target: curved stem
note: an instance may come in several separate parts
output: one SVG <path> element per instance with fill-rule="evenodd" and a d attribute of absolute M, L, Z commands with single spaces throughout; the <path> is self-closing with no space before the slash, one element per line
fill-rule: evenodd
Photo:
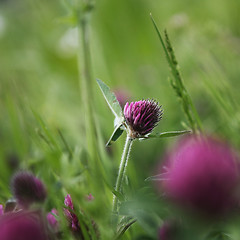
<path fill-rule="evenodd" d="M 122 184 L 126 169 L 131 148 L 133 140 L 128 134 L 127 136 L 123 152 L 121 159 L 121 160 L 119 168 L 118 176 L 116 182 L 115 191 L 118 192 L 122 189 L 121 188 Z M 113 207 L 112 209 L 113 213 L 117 213 L 117 209 L 118 201 L 117 197 L 114 194 L 113 199 Z"/>

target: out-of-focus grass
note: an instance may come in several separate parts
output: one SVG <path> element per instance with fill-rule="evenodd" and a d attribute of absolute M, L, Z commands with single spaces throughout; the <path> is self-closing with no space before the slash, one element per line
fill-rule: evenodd
<path fill-rule="evenodd" d="M 38 175 L 47 185 L 49 196 L 46 206 L 47 210 L 55 206 L 60 210 L 66 193 L 71 193 L 75 203 L 85 209 L 98 223 L 105 240 L 112 234 L 105 230 L 111 207 L 111 189 L 105 192 L 94 189 L 94 182 L 87 182 L 84 177 L 88 169 L 83 112 L 81 99 L 77 67 L 77 30 L 66 21 L 67 11 L 62 1 L 5 0 L 0 2 L 0 157 L 0 201 L 3 202 L 11 196 L 9 189 L 9 180 L 16 168 L 11 159 L 19 160 L 19 168 L 28 168 Z M 177 130 L 182 128 L 182 123 L 185 119 L 175 95 L 168 82 L 169 69 L 149 16 L 151 11 L 160 29 L 167 28 L 178 59 L 185 84 L 198 110 L 205 131 L 219 135 L 238 146 L 240 142 L 238 135 L 240 118 L 239 105 L 240 47 L 239 13 L 240 3 L 234 0 L 192 1 L 185 0 L 155 1 L 132 0 L 110 1 L 98 0 L 91 16 L 91 55 L 94 78 L 101 78 L 113 89 L 120 88 L 127 89 L 132 96 L 132 101 L 144 98 L 155 98 L 163 105 L 164 116 L 158 127 L 158 131 Z M 153 174 L 157 164 L 162 158 L 168 147 L 174 143 L 176 139 L 152 140 L 136 143 L 132 151 L 128 171 L 129 185 L 126 190 L 129 194 L 129 198 L 136 198 L 141 187 L 145 186 L 144 179 Z M 113 118 L 96 84 L 93 88 L 95 113 L 98 124 L 99 143 L 104 168 L 108 174 L 106 181 L 113 187 L 122 150 L 124 137 L 112 146 L 109 155 L 104 146 L 113 129 Z M 144 227 L 144 220 L 138 222 L 126 235 L 127 240 L 142 234 L 149 234 L 152 230 Z M 58 132 L 59 128 L 73 154 L 72 160 L 68 160 L 68 150 Z M 91 192 L 96 199 L 89 203 L 84 197 Z M 151 209 L 157 212 L 161 211 L 161 204 L 156 206 Z M 146 202 L 142 201 L 144 207 Z"/>

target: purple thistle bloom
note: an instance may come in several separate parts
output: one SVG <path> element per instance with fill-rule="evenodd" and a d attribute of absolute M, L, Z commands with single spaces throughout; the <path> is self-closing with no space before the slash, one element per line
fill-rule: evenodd
<path fill-rule="evenodd" d="M 153 129 L 158 123 L 162 118 L 163 111 L 161 110 L 161 106 L 159 106 L 157 102 L 153 100 L 143 100 L 135 102 L 127 103 L 126 102 L 124 109 L 124 115 L 127 123 L 130 129 L 130 134 L 132 138 L 136 138 L 141 137 L 151 132 Z"/>
<path fill-rule="evenodd" d="M 46 193 L 46 189 L 43 183 L 31 173 L 26 171 L 21 171 L 23 172 L 19 172 L 13 177 L 11 185 L 13 194 L 17 201 L 22 207 L 27 208 L 33 203 L 36 202 L 43 202 L 45 199 L 47 194 Z"/>
<path fill-rule="evenodd" d="M 166 193 L 167 197 L 176 203 L 188 209 L 194 210 L 202 215 L 215 217 L 219 217 L 229 213 L 237 204 L 236 190 L 239 180 L 239 168 L 236 160 L 236 156 L 233 152 L 230 147 L 222 142 L 209 138 L 198 138 L 190 137 L 181 142 L 177 149 L 170 154 L 167 162 L 164 167 L 165 171 L 161 184 Z"/>
<path fill-rule="evenodd" d="M 3 240 L 44 240 L 48 239 L 43 225 L 39 218 L 36 214 L 28 212 L 23 211 L 19 211 L 21 212 L 4 214 L 4 215 L 0 217 L 0 238 Z"/>

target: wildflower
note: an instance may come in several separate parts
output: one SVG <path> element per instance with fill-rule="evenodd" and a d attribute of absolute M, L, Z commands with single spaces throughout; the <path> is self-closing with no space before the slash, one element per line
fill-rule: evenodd
<path fill-rule="evenodd" d="M 26 171 L 23 171 L 18 173 L 13 177 L 11 186 L 13 194 L 17 201 L 22 207 L 27 208 L 29 207 L 29 205 L 35 202 L 42 202 L 45 200 L 46 196 L 46 190 L 44 184 L 37 178 L 32 174 L 31 173 Z"/>
<path fill-rule="evenodd" d="M 45 240 L 47 239 L 45 230 L 39 218 L 36 214 L 24 211 L 23 211 L 18 212 L 5 214 L 4 215 L 0 217 L 0 238 L 4 240 Z"/>
<path fill-rule="evenodd" d="M 153 100 L 143 100 L 135 102 L 127 103 L 126 102 L 124 109 L 124 114 L 127 124 L 129 127 L 130 132 L 130 136 L 133 138 L 138 138 L 150 133 L 162 118 L 163 111 L 161 110 L 161 106 L 159 106 L 157 102 Z"/>
<path fill-rule="evenodd" d="M 53 230 L 58 231 L 59 227 L 59 224 L 56 218 L 57 215 L 58 217 L 58 213 L 56 209 L 52 209 L 51 212 L 50 211 L 47 215 L 47 219 L 49 224 Z"/>
<path fill-rule="evenodd" d="M 171 153 L 164 168 L 165 169 L 164 178 L 161 182 L 168 198 L 169 198 L 178 204 L 192 210 L 194 210 L 203 215 L 206 215 L 214 217 L 222 216 L 229 212 L 234 208 L 237 201 L 235 193 L 239 178 L 238 168 L 236 162 L 236 157 L 229 146 L 219 141 L 209 138 L 198 138 L 190 137 L 181 142 L 180 146 L 175 151 Z"/>
<path fill-rule="evenodd" d="M 74 208 L 72 200 L 70 195 L 68 193 L 66 197 L 65 196 L 65 200 L 64 202 L 65 206 L 70 208 L 71 209 L 73 210 L 71 211 L 68 209 L 64 208 L 64 213 L 66 216 L 70 224 L 71 229 L 74 231 L 79 231 L 79 232 L 81 231 L 77 215 L 74 212 Z"/>
<path fill-rule="evenodd" d="M 88 196 L 87 194 L 87 200 L 90 201 L 94 200 L 94 197 L 90 192 Z"/>

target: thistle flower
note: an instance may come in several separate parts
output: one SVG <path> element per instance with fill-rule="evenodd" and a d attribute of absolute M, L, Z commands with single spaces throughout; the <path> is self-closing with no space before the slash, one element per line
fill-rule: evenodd
<path fill-rule="evenodd" d="M 46 240 L 47 238 L 45 230 L 43 225 L 39 218 L 36 214 L 24 211 L 23 211 L 18 212 L 5 214 L 4 215 L 0 217 L 0 238 L 4 240 Z"/>
<path fill-rule="evenodd" d="M 164 168 L 165 169 L 164 178 L 161 184 L 166 193 L 166 196 L 179 205 L 183 206 L 188 209 L 194 210 L 202 215 L 214 217 L 213 218 L 222 216 L 228 213 L 236 206 L 237 200 L 235 193 L 236 188 L 238 184 L 239 176 L 238 167 L 236 161 L 236 157 L 229 146 L 219 141 L 209 138 L 198 138 L 190 137 L 181 142 L 179 146 L 175 151 L 171 153 Z"/>
<path fill-rule="evenodd" d="M 29 205 L 35 202 L 42 202 L 45 200 L 46 196 L 46 189 L 43 183 L 31 173 L 26 171 L 21 171 L 23 172 L 19 172 L 13 177 L 11 185 L 12 191 L 14 196 L 17 200 L 17 202 L 23 207 L 28 209 Z"/>
<path fill-rule="evenodd" d="M 124 109 L 124 114 L 127 124 L 129 127 L 130 132 L 130 136 L 133 138 L 138 138 L 150 133 L 162 118 L 163 111 L 161 110 L 161 106 L 159 106 L 157 102 L 153 100 L 143 100 L 135 102 L 127 103 L 126 102 Z"/>

